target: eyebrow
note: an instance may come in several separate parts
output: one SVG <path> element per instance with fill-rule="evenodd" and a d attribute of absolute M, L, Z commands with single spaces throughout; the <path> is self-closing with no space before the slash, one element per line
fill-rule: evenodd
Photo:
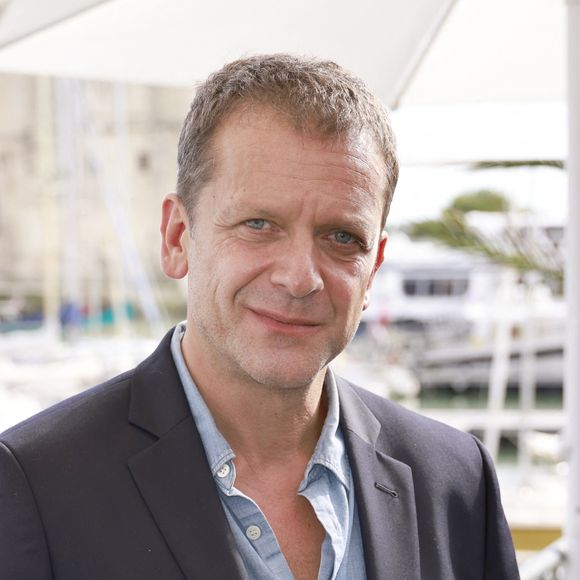
<path fill-rule="evenodd" d="M 242 214 L 248 214 L 255 218 L 270 220 L 275 220 L 278 216 L 263 207 L 257 207 L 247 203 L 231 203 L 222 211 L 222 216 L 228 219 L 233 219 Z"/>

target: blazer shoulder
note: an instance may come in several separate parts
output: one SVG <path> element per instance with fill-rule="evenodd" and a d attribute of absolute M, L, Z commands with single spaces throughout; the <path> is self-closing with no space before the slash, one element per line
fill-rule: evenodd
<path fill-rule="evenodd" d="M 177 384 L 176 373 L 169 347 L 172 330 L 168 332 L 155 351 L 133 369 L 116 376 L 79 394 L 62 401 L 0 434 L 0 440 L 20 460 L 30 460 L 39 465 L 47 462 L 49 458 L 60 458 L 59 461 L 67 461 L 76 454 L 80 457 L 88 456 L 90 450 L 95 456 L 120 451 L 124 444 L 128 448 L 138 447 L 152 436 L 131 422 L 131 409 L 137 404 L 137 410 L 143 415 L 150 411 L 154 417 L 156 412 L 162 416 L 169 415 L 168 423 L 173 424 L 184 415 L 182 396 L 179 388 L 170 389 L 174 396 L 169 396 L 167 386 Z M 170 412 L 163 411 L 163 406 L 171 406 Z M 177 399 L 172 408 L 170 402 Z"/>
<path fill-rule="evenodd" d="M 54 440 L 56 444 L 61 436 L 68 439 L 74 434 L 78 427 L 83 427 L 82 431 L 88 432 L 97 429 L 100 423 L 104 429 L 114 415 L 122 413 L 127 418 L 130 386 L 135 370 L 133 369 L 53 405 L 37 414 L 8 429 L 0 434 L 0 441 L 15 452 L 31 447 L 38 447 L 41 443 L 46 444 Z"/>
<path fill-rule="evenodd" d="M 453 464 L 454 467 L 481 472 L 482 465 L 487 459 L 481 443 L 472 435 L 440 422 L 422 415 L 418 412 L 372 393 L 361 387 L 340 379 L 343 388 L 351 389 L 380 425 L 380 433 L 377 443 L 391 456 L 411 465 L 420 464 L 422 469 L 430 465 L 436 468 L 437 464 Z"/>
<path fill-rule="evenodd" d="M 417 411 L 385 398 L 367 390 L 362 387 L 341 379 L 341 382 L 346 383 L 350 389 L 352 389 L 372 413 L 382 424 L 388 423 L 404 429 L 413 429 L 419 432 L 428 432 L 432 434 L 439 434 L 443 436 L 460 437 L 464 437 L 466 433 L 439 421 L 430 418 L 423 415 Z"/>

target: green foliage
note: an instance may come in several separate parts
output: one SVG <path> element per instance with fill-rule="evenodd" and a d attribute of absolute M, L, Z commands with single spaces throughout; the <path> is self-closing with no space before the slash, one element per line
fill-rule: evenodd
<path fill-rule="evenodd" d="M 546 160 L 531 160 L 509 161 L 484 161 L 475 163 L 471 165 L 471 168 L 475 170 L 496 169 L 507 169 L 525 167 L 525 168 L 534 167 L 545 167 L 565 170 L 565 163 L 561 160 L 548 159 Z"/>
<path fill-rule="evenodd" d="M 438 220 L 426 220 L 428 221 L 416 222 L 411 224 L 408 229 L 409 235 L 414 238 L 441 239 L 445 238 L 449 232 L 446 224 Z"/>
<path fill-rule="evenodd" d="M 552 251 L 536 243 L 524 231 L 508 228 L 501 237 L 492 237 L 467 224 L 466 215 L 469 211 L 507 211 L 508 203 L 504 196 L 493 191 L 481 191 L 474 194 L 466 194 L 455 199 L 449 208 L 443 211 L 440 219 L 412 223 L 406 229 L 411 238 L 432 240 L 447 246 L 480 255 L 495 263 L 514 268 L 522 273 L 533 271 L 541 272 L 545 278 L 555 280 L 560 284 L 563 278 L 563 269 L 562 256 L 556 250 Z M 496 209 L 503 206 L 503 210 Z"/>
<path fill-rule="evenodd" d="M 472 211 L 495 212 L 506 212 L 509 208 L 509 202 L 503 194 L 490 190 L 482 190 L 458 196 L 451 204 L 450 209 L 465 213 Z"/>

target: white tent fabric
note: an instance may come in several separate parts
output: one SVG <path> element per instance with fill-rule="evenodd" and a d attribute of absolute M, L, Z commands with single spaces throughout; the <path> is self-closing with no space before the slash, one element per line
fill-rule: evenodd
<path fill-rule="evenodd" d="M 364 0 L 354 7 L 346 0 L 297 0 L 291 3 L 263 0 L 229 1 L 226 5 L 194 0 L 56 0 L 38 5 L 37 0 L 0 0 L 6 7 L 0 18 L 0 71 L 172 85 L 191 85 L 228 60 L 254 52 L 290 51 L 333 58 L 366 79 L 389 106 L 401 106 L 394 118 L 400 143 L 399 152 L 403 164 L 463 163 L 486 159 L 562 159 L 566 156 L 565 71 L 565 4 L 563 0 L 413 0 Z M 511 108 L 492 105 L 481 107 L 481 102 L 511 102 Z M 431 106 L 446 106 L 434 111 Z"/>
<path fill-rule="evenodd" d="M 0 0 L 0 47 L 4 46 L 38 32 L 46 27 L 61 21 L 103 2 L 105 0 L 53 0 L 39 3 L 35 0 L 19 0 L 15 2 L 11 0 Z"/>
<path fill-rule="evenodd" d="M 290 2 L 259 0 L 232 1 L 225 3 L 196 0 L 110 0 L 58 24 L 5 46 L 0 53 L 0 71 L 99 79 L 169 85 L 190 85 L 228 61 L 243 55 L 261 52 L 291 52 L 333 59 L 362 77 L 388 103 L 394 103 L 455 0 L 360 0 L 355 5 L 349 0 L 294 0 Z M 26 34 L 27 18 L 23 6 L 29 5 L 28 13 L 39 4 L 33 0 L 10 0 L 0 22 L 0 47 L 10 39 Z M 88 0 L 58 0 L 68 3 L 72 14 Z M 30 25 L 38 29 L 39 22 Z"/>
<path fill-rule="evenodd" d="M 564 160 L 567 155 L 567 113 L 565 101 L 549 101 L 545 102 L 473 103 L 463 103 L 454 105 L 412 106 L 402 106 L 392 114 L 397 140 L 399 156 L 403 165 L 432 166 L 447 164 L 467 164 L 482 161 Z"/>
<path fill-rule="evenodd" d="M 223 63 L 244 53 L 288 51 L 333 58 L 365 78 L 390 106 L 498 101 L 562 100 L 565 95 L 566 5 L 564 0 L 405 0 L 363 0 L 355 5 L 345 0 L 274 2 L 265 0 L 219 3 L 185 0 L 53 0 L 41 4 L 36 0 L 0 0 L 0 71 L 7 71 L 147 83 L 189 85 Z"/>
<path fill-rule="evenodd" d="M 399 152 L 403 164 L 425 165 L 443 163 L 467 163 L 484 160 L 566 159 L 567 153 L 566 68 L 566 3 L 562 0 L 463 0 L 456 3 L 400 97 L 394 118 L 399 139 Z"/>
<path fill-rule="evenodd" d="M 465 103 L 507 102 L 564 101 L 566 93 L 566 4 L 564 0 L 465 0 L 457 2 L 402 96 L 400 106 L 408 106 Z"/>

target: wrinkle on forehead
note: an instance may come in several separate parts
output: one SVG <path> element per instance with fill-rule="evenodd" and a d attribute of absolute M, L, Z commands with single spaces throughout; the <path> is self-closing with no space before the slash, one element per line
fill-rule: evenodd
<path fill-rule="evenodd" d="M 276 157 L 281 161 L 299 164 L 303 169 L 309 166 L 313 168 L 321 165 L 327 168 L 346 169 L 351 173 L 358 176 L 364 183 L 363 191 L 377 186 L 381 193 L 385 191 L 387 183 L 387 173 L 385 163 L 378 147 L 370 133 L 365 131 L 331 137 L 321 135 L 314 129 L 310 131 L 298 131 L 286 116 L 265 106 L 255 108 L 234 110 L 216 130 L 212 140 L 212 144 L 215 172 L 214 177 L 220 175 L 224 165 L 224 158 L 248 161 L 250 156 L 260 157 L 259 148 L 263 140 L 259 134 L 267 135 L 268 140 L 276 139 L 280 146 L 276 151 L 271 151 L 263 157 L 270 157 L 274 154 L 279 153 Z M 219 138 L 226 133 L 234 134 L 237 127 L 248 137 L 251 133 L 243 130 L 252 129 L 254 140 L 248 143 L 248 156 L 239 157 L 228 153 L 228 149 L 237 147 L 234 139 Z M 299 155 L 290 157 L 283 143 L 288 131 L 301 140 L 302 147 Z M 318 153 L 325 150 L 328 154 L 328 163 L 320 164 L 309 162 L 308 157 L 314 151 Z M 341 162 L 332 162 L 334 154 Z M 253 144 L 257 145 L 257 149 L 251 152 Z"/>

